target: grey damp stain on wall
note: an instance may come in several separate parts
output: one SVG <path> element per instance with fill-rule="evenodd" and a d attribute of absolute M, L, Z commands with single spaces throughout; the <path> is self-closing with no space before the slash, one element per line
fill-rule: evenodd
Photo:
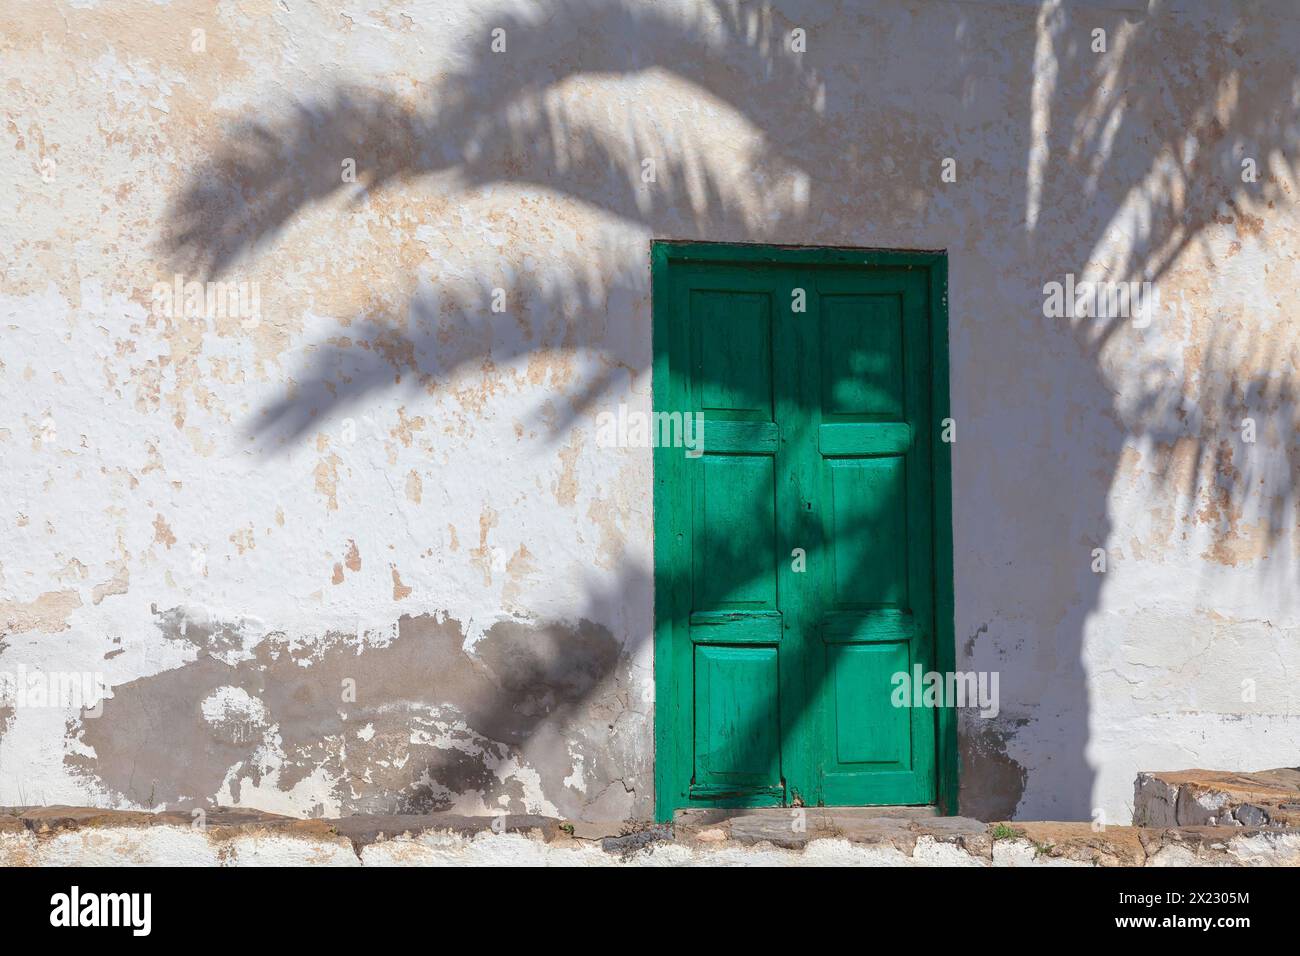
<path fill-rule="evenodd" d="M 967 638 L 963 646 L 963 651 L 968 658 L 973 654 L 976 643 L 980 636 L 988 633 L 989 629 L 989 621 L 979 625 Z"/>
<path fill-rule="evenodd" d="M 617 819 L 649 814 L 648 757 L 639 780 L 610 738 L 630 700 L 619 668 L 621 645 L 606 628 L 585 620 L 572 624 L 495 623 L 468 651 L 460 622 L 428 616 L 402 617 L 387 643 L 364 641 L 349 633 L 297 641 L 282 633 L 268 634 L 245 652 L 242 622 L 211 622 L 174 608 L 156 615 L 165 637 L 195 643 L 200 656 L 189 664 L 115 687 L 100 719 L 80 722 L 80 747 L 64 759 L 71 770 L 120 800 L 144 806 L 178 809 L 255 799 L 249 791 L 264 786 L 283 793 L 302 786 L 320 794 L 315 813 L 425 813 L 477 804 L 480 812 L 548 810 L 573 819 Z"/>
<path fill-rule="evenodd" d="M 1012 820 L 1027 784 L 1027 770 L 1008 755 L 1007 744 L 1013 733 L 1003 720 L 962 719 L 959 733 L 960 787 L 958 801 L 962 815 L 987 821 Z"/>

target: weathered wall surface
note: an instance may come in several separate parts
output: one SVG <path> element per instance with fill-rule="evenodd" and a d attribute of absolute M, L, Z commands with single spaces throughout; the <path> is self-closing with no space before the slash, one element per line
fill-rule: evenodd
<path fill-rule="evenodd" d="M 652 813 L 653 725 L 651 451 L 596 445 L 600 412 L 649 409 L 651 237 L 949 250 L 958 667 L 1000 672 L 1000 716 L 961 716 L 963 812 L 991 817 L 1128 820 L 1135 770 L 1287 766 L 1300 750 L 1296 399 L 1300 19 L 1290 5 L 914 2 L 744 4 L 568 2 L 540 5 L 451 2 L 6 2 L 0 39 L 0 250 L 0 672 L 101 675 L 110 689 L 98 718 L 75 706 L 0 705 L 0 802 L 182 809 L 221 803 L 299 815 L 504 810 L 608 821 Z M 1044 317 L 1044 283 L 1076 279 L 1152 281 L 1161 303 L 1151 321 Z M 180 281 L 248 284 L 235 315 L 165 304 L 154 285 Z"/>

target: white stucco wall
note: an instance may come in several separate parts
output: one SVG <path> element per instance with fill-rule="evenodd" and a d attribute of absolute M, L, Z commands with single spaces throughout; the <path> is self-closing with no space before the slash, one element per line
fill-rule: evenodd
<path fill-rule="evenodd" d="M 1000 717 L 962 716 L 962 811 L 986 816 L 1127 821 L 1137 769 L 1293 766 L 1300 744 L 1296 418 L 1298 61 L 1300 19 L 1289 4 L 875 2 L 760 4 L 653 3 L 8 2 L 0 48 L 0 160 L 10 175 L 0 195 L 0 672 L 102 673 L 111 694 L 97 719 L 74 707 L 0 706 L 0 804 L 61 803 L 153 808 L 221 803 L 303 815 L 382 810 L 526 811 L 597 820 L 650 815 L 653 773 L 651 451 L 597 447 L 594 422 L 601 411 L 650 409 L 649 240 L 663 238 L 948 250 L 958 668 L 1000 672 Z M 1043 284 L 1065 277 L 1154 282 L 1161 305 L 1151 324 L 1043 317 Z M 159 315 L 154 285 L 184 279 L 258 283 L 258 316 Z M 790 52 L 792 30 L 805 30 L 806 53 Z"/>

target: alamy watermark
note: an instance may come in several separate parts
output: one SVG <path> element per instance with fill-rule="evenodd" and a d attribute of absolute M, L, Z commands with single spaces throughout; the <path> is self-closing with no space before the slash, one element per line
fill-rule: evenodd
<path fill-rule="evenodd" d="M 699 458 L 704 452 L 704 415 L 698 412 L 670 412 L 656 411 L 648 413 L 629 409 L 625 404 L 619 404 L 617 412 L 604 411 L 598 414 L 596 421 L 596 440 L 599 447 L 641 448 L 650 447 L 684 448 L 686 458 Z"/>
<path fill-rule="evenodd" d="M 923 672 L 921 664 L 915 664 L 911 673 L 904 671 L 895 672 L 890 679 L 895 688 L 890 696 L 893 707 L 958 708 L 978 708 L 980 717 L 993 718 L 999 714 L 999 672 L 967 672 L 957 671 L 942 673 L 935 671 Z"/>
<path fill-rule="evenodd" d="M 1159 294 L 1152 282 L 1077 281 L 1073 273 L 1068 273 L 1064 282 L 1050 281 L 1043 286 L 1044 303 L 1042 312 L 1046 318 L 1087 318 L 1132 320 L 1134 327 L 1143 329 L 1149 325 L 1159 306 Z"/>
<path fill-rule="evenodd" d="M 68 893 L 56 893 L 50 897 L 51 912 L 49 920 L 51 926 L 68 928 L 85 927 L 129 927 L 135 937 L 150 936 L 152 895 L 148 892 L 95 893 L 81 891 L 79 885 L 72 885 Z"/>
<path fill-rule="evenodd" d="M 171 283 L 161 281 L 153 286 L 153 314 L 172 318 L 177 317 L 214 319 L 231 317 L 238 319 L 242 327 L 249 329 L 256 327 L 261 321 L 260 296 L 260 283 L 253 281 L 187 281 L 182 274 L 175 274 Z"/>
<path fill-rule="evenodd" d="M 31 708 L 81 709 L 85 718 L 96 718 L 102 716 L 104 699 L 108 684 L 103 674 L 94 672 L 53 671 L 29 670 L 20 663 L 15 671 L 0 671 L 0 705 L 13 707 L 18 710 Z"/>

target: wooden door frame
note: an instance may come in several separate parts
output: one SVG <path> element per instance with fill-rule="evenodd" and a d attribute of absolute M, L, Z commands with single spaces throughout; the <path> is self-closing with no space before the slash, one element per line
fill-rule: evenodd
<path fill-rule="evenodd" d="M 650 247 L 652 290 L 652 406 L 655 411 L 672 411 L 668 396 L 671 323 L 670 264 L 683 263 L 867 267 L 876 266 L 926 270 L 929 293 L 932 415 L 933 517 L 935 636 L 935 667 L 941 674 L 955 671 L 954 589 L 953 577 L 951 443 L 943 441 L 941 422 L 950 416 L 948 342 L 947 257 L 946 251 L 909 251 L 653 240 Z M 680 579 L 681 552 L 674 529 L 669 528 L 668 475 L 681 467 L 681 449 L 657 447 L 653 459 L 655 621 L 654 638 L 655 712 L 655 817 L 662 822 L 670 821 L 674 810 L 680 808 L 675 795 L 683 789 L 673 777 L 680 761 L 669 757 L 691 740 L 690 716 L 670 712 L 678 697 L 673 657 L 674 588 L 662 584 Z M 951 707 L 936 708 L 936 787 L 939 812 L 949 815 L 958 813 L 958 768 L 956 714 Z"/>

